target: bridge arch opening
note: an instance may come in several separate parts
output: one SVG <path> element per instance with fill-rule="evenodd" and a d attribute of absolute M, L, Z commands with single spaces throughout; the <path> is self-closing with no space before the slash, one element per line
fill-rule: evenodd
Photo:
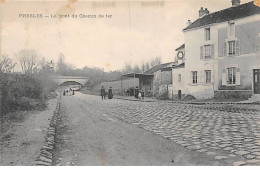
<path fill-rule="evenodd" d="M 80 89 L 83 85 L 81 83 L 74 81 L 66 81 L 58 85 L 62 87 L 63 86 L 80 86 Z"/>

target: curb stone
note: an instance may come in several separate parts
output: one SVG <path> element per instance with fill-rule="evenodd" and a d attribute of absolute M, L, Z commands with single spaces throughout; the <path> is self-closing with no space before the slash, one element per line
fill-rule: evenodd
<path fill-rule="evenodd" d="M 56 129 L 57 119 L 60 112 L 60 107 L 61 101 L 60 103 L 60 98 L 59 98 L 50 123 L 50 127 L 47 129 L 47 133 L 46 133 L 44 145 L 41 147 L 40 152 L 36 159 L 35 164 L 35 165 L 40 166 L 49 166 L 53 165 L 53 152 L 55 141 Z"/>

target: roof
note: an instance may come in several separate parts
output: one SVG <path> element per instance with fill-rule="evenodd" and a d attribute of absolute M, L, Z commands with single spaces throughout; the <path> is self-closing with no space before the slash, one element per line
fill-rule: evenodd
<path fill-rule="evenodd" d="M 185 48 L 185 44 L 182 45 L 176 49 L 174 50 L 177 51 L 181 49 L 184 49 Z"/>
<path fill-rule="evenodd" d="M 180 64 L 172 67 L 172 69 L 177 68 L 184 68 L 185 66 L 185 62 L 184 62 Z"/>
<path fill-rule="evenodd" d="M 169 63 L 165 63 L 163 64 L 157 65 L 148 70 L 143 73 L 145 74 L 152 74 L 157 71 L 160 70 L 170 64 L 174 62 L 167 62 Z"/>
<path fill-rule="evenodd" d="M 190 25 L 184 29 L 183 29 L 184 31 L 195 28 L 211 24 L 215 23 L 219 23 L 228 21 L 245 17 L 257 14 L 260 14 L 260 7 L 254 5 L 253 1 L 251 2 L 232 7 L 206 15 L 201 18 L 199 18 Z"/>
<path fill-rule="evenodd" d="M 147 76 L 145 77 L 150 76 L 155 76 L 153 74 L 149 74 L 137 73 L 130 73 L 122 75 L 125 77 L 131 77 L 140 78 L 144 76 Z"/>

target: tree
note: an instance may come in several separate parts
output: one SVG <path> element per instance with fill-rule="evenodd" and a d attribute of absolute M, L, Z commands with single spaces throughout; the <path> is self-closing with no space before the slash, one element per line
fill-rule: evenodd
<path fill-rule="evenodd" d="M 144 71 L 146 70 L 144 62 L 142 62 L 142 67 L 141 65 L 142 71 L 142 72 L 146 72 Z"/>
<path fill-rule="evenodd" d="M 150 66 L 149 62 L 146 62 L 145 67 L 146 70 L 150 69 Z"/>
<path fill-rule="evenodd" d="M 19 61 L 20 65 L 22 69 L 23 74 L 31 76 L 36 68 L 38 67 L 39 57 L 36 52 L 35 50 L 22 50 L 17 54 L 16 55 L 16 56 Z"/>
<path fill-rule="evenodd" d="M 140 73 L 141 71 L 141 70 L 138 65 L 135 65 L 133 69 L 133 72 L 136 73 Z"/>
<path fill-rule="evenodd" d="M 130 73 L 134 72 L 133 71 L 131 64 L 127 63 L 125 63 L 125 65 L 123 69 L 123 73 L 125 74 Z"/>
<path fill-rule="evenodd" d="M 155 57 L 157 58 L 152 59 L 150 63 L 151 67 L 155 67 L 154 66 L 162 64 L 161 63 L 161 57 Z"/>
<path fill-rule="evenodd" d="M 12 60 L 13 59 L 11 59 L 7 56 L 6 55 L 2 55 L 1 57 L 0 55 L 0 73 L 10 73 L 13 68 L 15 67 L 16 63 L 13 63 Z"/>

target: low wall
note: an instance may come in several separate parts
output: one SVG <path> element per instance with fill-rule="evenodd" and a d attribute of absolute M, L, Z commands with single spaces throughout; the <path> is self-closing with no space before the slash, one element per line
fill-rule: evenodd
<path fill-rule="evenodd" d="M 245 99 L 245 100 L 250 98 L 252 95 L 252 90 L 217 90 L 219 91 L 214 91 L 214 98 L 217 99 L 242 99 L 240 100 Z"/>

